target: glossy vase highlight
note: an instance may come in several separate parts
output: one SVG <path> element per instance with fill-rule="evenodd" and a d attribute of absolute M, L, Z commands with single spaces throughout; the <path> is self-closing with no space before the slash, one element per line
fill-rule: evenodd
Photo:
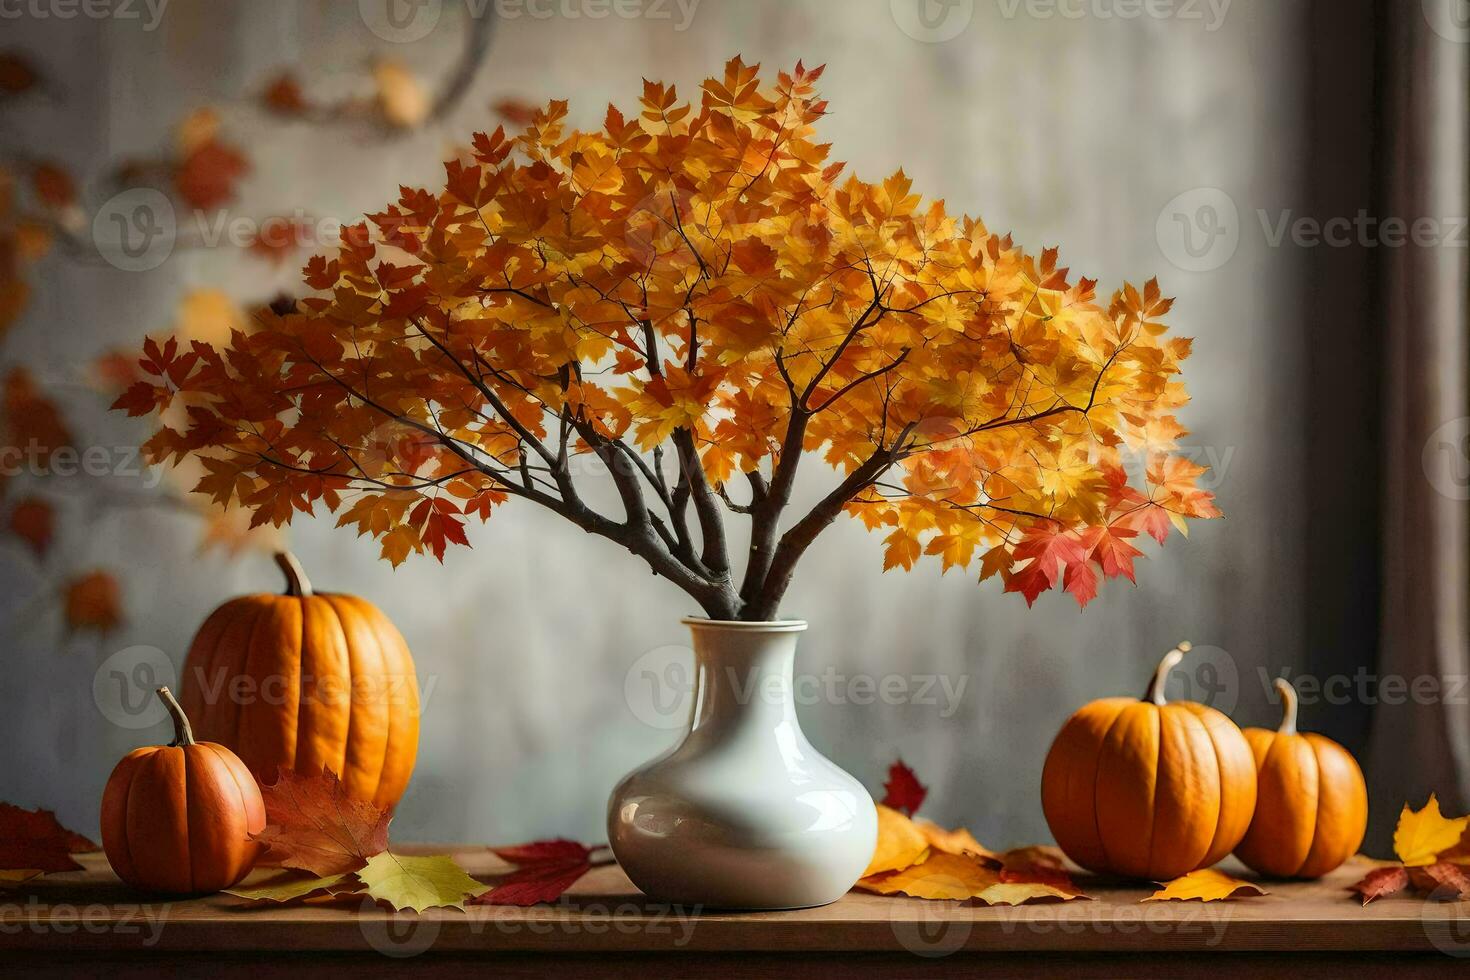
<path fill-rule="evenodd" d="M 608 829 L 612 850 L 633 883 L 655 900 L 708 907 L 767 909 L 810 907 L 835 901 L 853 885 L 871 860 L 876 840 L 876 815 L 871 799 L 862 785 L 808 744 L 796 716 L 793 687 L 796 640 L 807 624 L 798 621 L 755 623 L 685 619 L 692 631 L 695 656 L 695 696 L 689 730 L 677 748 L 622 779 L 609 802 Z"/>

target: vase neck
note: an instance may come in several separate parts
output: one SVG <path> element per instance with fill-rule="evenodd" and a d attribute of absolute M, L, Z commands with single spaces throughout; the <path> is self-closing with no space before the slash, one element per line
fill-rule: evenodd
<path fill-rule="evenodd" d="M 796 724 L 795 701 L 793 689 L 794 663 L 799 631 L 776 624 L 770 631 L 752 627 L 729 629 L 692 624 L 698 683 L 693 729 L 711 730 L 724 728 L 771 729 Z"/>

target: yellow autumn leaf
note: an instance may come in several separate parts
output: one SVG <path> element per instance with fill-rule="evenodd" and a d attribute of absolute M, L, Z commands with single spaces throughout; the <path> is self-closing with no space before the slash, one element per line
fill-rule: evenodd
<path fill-rule="evenodd" d="M 464 899 L 487 892 L 490 888 L 472 878 L 449 856 L 406 856 L 383 852 L 368 859 L 367 864 L 356 873 L 373 899 L 384 902 L 401 911 L 409 908 L 419 913 L 430 907 L 463 908 Z"/>
<path fill-rule="evenodd" d="M 1212 868 L 1194 871 L 1168 882 L 1159 890 L 1141 901 L 1193 900 L 1212 901 L 1228 899 L 1240 893 L 1259 895 L 1266 894 L 1265 890 L 1253 883 L 1234 878 Z"/>
<path fill-rule="evenodd" d="M 878 832 L 875 852 L 863 877 L 905 869 L 923 860 L 930 846 L 924 834 L 912 820 L 893 808 L 877 803 Z"/>
<path fill-rule="evenodd" d="M 180 303 L 175 319 L 175 330 L 184 342 L 197 340 L 213 345 L 226 343 L 236 329 L 248 331 L 250 321 L 243 309 L 226 293 L 217 289 L 197 289 L 188 293 Z"/>
<path fill-rule="evenodd" d="M 421 83 L 401 63 L 385 60 L 378 63 L 374 69 L 374 77 L 377 88 L 378 106 L 384 120 L 394 127 L 411 128 L 422 123 L 428 115 L 430 108 L 429 98 Z"/>
<path fill-rule="evenodd" d="M 997 855 L 976 840 L 967 828 L 958 828 L 948 831 L 929 820 L 914 821 L 918 829 L 933 850 L 952 855 L 969 855 L 995 862 L 998 867 L 999 859 Z"/>
<path fill-rule="evenodd" d="M 1077 891 L 1071 891 L 1040 881 L 999 881 L 974 897 L 990 905 L 1018 905 L 1040 899 L 1057 899 L 1065 901 L 1079 898 L 1088 900 L 1089 896 Z"/>
<path fill-rule="evenodd" d="M 294 872 L 273 876 L 263 883 L 252 887 L 238 887 L 224 890 L 226 894 L 254 901 L 265 901 L 284 902 L 310 895 L 320 891 L 343 890 L 335 888 L 349 878 L 348 873 L 325 876 L 303 876 Z M 354 890 L 357 883 L 351 882 L 346 890 Z"/>
<path fill-rule="evenodd" d="M 1424 807 L 1414 812 L 1406 803 L 1401 813 L 1394 837 L 1395 852 L 1406 867 L 1426 866 L 1435 862 L 1439 854 L 1455 847 L 1470 824 L 1470 816 L 1447 818 L 1443 816 L 1436 796 L 1432 793 Z"/>
<path fill-rule="evenodd" d="M 891 873 L 861 878 L 854 887 L 875 893 L 888 895 L 900 893 L 917 898 L 935 900 L 966 900 L 977 896 L 999 882 L 999 871 L 972 857 L 939 852 L 930 854 L 922 863 Z"/>
<path fill-rule="evenodd" d="M 174 134 L 176 146 L 180 157 L 186 157 L 200 148 L 214 141 L 219 131 L 220 121 L 218 112 L 211 107 L 206 106 L 194 110 L 187 115 L 176 125 Z"/>

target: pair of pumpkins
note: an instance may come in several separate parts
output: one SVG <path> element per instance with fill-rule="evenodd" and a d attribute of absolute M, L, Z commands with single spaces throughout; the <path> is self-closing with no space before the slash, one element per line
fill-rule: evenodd
<path fill-rule="evenodd" d="M 1344 748 L 1323 736 L 1296 732 L 1296 692 L 1284 679 L 1276 682 L 1283 699 L 1283 720 L 1279 730 L 1239 729 L 1224 713 L 1194 702 L 1168 702 L 1164 695 L 1166 677 L 1191 647 L 1184 642 L 1164 656 L 1143 699 L 1109 698 L 1088 703 L 1066 722 L 1049 751 L 1042 775 L 1043 810 L 1058 845 L 1074 862 L 1096 872 L 1163 881 L 1215 864 L 1232 852 L 1255 871 L 1275 877 L 1312 878 L 1328 873 L 1357 851 L 1366 829 L 1368 794 L 1358 764 Z"/>
<path fill-rule="evenodd" d="M 251 836 L 265 828 L 265 812 L 258 783 L 274 783 L 281 768 L 338 773 L 347 794 L 391 810 L 407 787 L 416 756 L 419 722 L 419 696 L 412 658 L 402 636 L 382 612 L 358 597 L 314 593 L 297 560 L 287 552 L 275 557 L 288 578 L 286 595 L 253 594 L 226 602 L 207 619 L 192 644 L 184 669 L 182 706 L 165 687 L 157 691 L 175 722 L 175 739 L 169 746 L 137 748 L 116 766 L 104 791 L 101 820 L 104 850 L 118 876 L 135 887 L 169 893 L 208 893 L 232 886 L 247 874 L 259 855 Z"/>

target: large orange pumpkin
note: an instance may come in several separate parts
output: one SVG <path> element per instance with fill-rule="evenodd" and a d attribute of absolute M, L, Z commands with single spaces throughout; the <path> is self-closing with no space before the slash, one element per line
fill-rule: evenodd
<path fill-rule="evenodd" d="M 1280 877 L 1317 878 L 1332 871 L 1357 852 L 1365 834 L 1368 812 L 1366 784 L 1357 762 L 1344 747 L 1321 735 L 1297 732 L 1298 696 L 1290 683 L 1278 678 L 1275 683 L 1283 701 L 1283 719 L 1277 731 L 1249 728 L 1243 732 L 1251 748 L 1258 771 L 1257 808 L 1247 834 L 1235 851 L 1237 857 L 1259 873 Z"/>
<path fill-rule="evenodd" d="M 194 740 L 188 719 L 166 686 L 157 690 L 175 723 L 175 739 L 170 745 L 139 748 L 125 756 L 114 769 L 105 788 L 101 810 L 102 846 L 112 867 L 123 881 L 137 888 L 174 894 L 208 894 L 238 883 L 251 869 L 262 847 L 249 836 L 264 829 L 266 817 L 261 794 L 254 778 L 238 757 L 221 745 Z"/>
<path fill-rule="evenodd" d="M 201 736 L 232 748 L 262 783 L 274 783 L 280 767 L 309 772 L 327 768 L 339 775 L 348 794 L 386 809 L 395 806 L 407 787 L 415 762 L 419 728 L 419 697 L 412 656 L 401 634 L 378 608 L 358 597 L 314 592 L 295 557 L 283 552 L 276 557 L 287 578 L 287 593 L 247 595 L 227 602 L 210 615 L 195 638 L 186 660 L 182 685 L 183 703 Z"/>
<path fill-rule="evenodd" d="M 1075 862 L 1093 871 L 1163 881 L 1215 864 L 1231 852 L 1247 831 L 1256 802 L 1256 779 L 1251 750 L 1239 728 L 1220 711 L 1194 702 L 1167 703 L 1164 692 L 1167 675 L 1191 647 L 1184 642 L 1164 656 L 1143 699 L 1109 698 L 1088 703 L 1066 722 L 1049 751 L 1041 778 L 1044 813 L 1058 845 Z"/>

